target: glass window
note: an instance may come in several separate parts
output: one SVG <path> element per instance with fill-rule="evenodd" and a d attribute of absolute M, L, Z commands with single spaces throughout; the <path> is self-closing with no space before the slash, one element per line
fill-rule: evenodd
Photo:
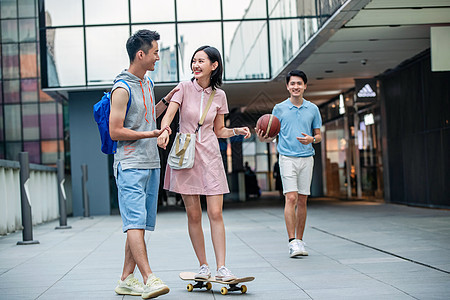
<path fill-rule="evenodd" d="M 226 1 L 222 1 L 223 15 L 223 19 L 237 19 L 242 20 L 240 19 L 259 18 L 266 18 L 266 1 L 264 0 L 255 1 L 251 0 L 228 0 Z"/>
<path fill-rule="evenodd" d="M 18 153 L 22 152 L 22 143 L 20 142 L 7 142 L 6 145 L 6 157 L 4 157 L 8 160 L 11 160 L 18 161 L 19 159 Z"/>
<path fill-rule="evenodd" d="M 20 44 L 20 63 L 21 67 L 20 70 L 21 76 L 22 78 L 37 77 L 37 59 L 36 55 L 37 51 L 36 43 L 27 43 L 23 44 Z"/>
<path fill-rule="evenodd" d="M 225 77 L 227 80 L 236 79 L 258 79 L 269 78 L 269 59 L 268 48 L 267 25 L 266 21 L 244 21 L 242 22 L 228 22 L 224 23 L 225 62 Z"/>
<path fill-rule="evenodd" d="M 135 32 L 141 29 L 147 29 L 157 31 L 160 35 L 160 40 L 158 41 L 159 47 L 159 52 L 160 60 L 156 63 L 155 70 L 147 75 L 155 81 L 160 82 L 174 82 L 178 81 L 177 78 L 176 42 L 175 29 L 175 25 L 152 25 L 140 25 L 132 26 L 132 32 Z"/>
<path fill-rule="evenodd" d="M 39 113 L 37 104 L 23 104 L 22 107 L 22 112 L 23 134 L 23 139 L 27 141 L 34 140 L 39 140 Z"/>
<path fill-rule="evenodd" d="M 131 22 L 134 23 L 162 22 L 176 21 L 175 20 L 174 0 L 166 1 L 168 0 L 131 0 L 130 2 L 131 18 Z"/>
<path fill-rule="evenodd" d="M 18 41 L 18 32 L 17 19 L 12 19 L 14 20 L 2 20 L 1 23 L 1 39 L 3 43 L 19 42 Z"/>
<path fill-rule="evenodd" d="M 20 101 L 20 87 L 19 80 L 5 80 L 3 82 L 4 98 L 4 102 L 7 103 L 19 103 Z"/>
<path fill-rule="evenodd" d="M 58 29 L 47 30 L 47 68 L 49 83 L 49 87 L 85 85 L 85 69 L 83 29 L 81 28 L 62 28 Z M 100 49 L 109 52 L 109 47 L 102 46 Z"/>
<path fill-rule="evenodd" d="M 178 66 L 179 68 L 180 80 L 187 80 L 192 77 L 192 73 L 190 63 L 193 54 L 195 50 L 204 45 L 212 46 L 218 49 L 222 55 L 221 23 L 217 22 L 209 22 L 207 23 L 200 23 L 178 24 L 178 30 L 179 56 L 180 62 Z"/>
<path fill-rule="evenodd" d="M 25 18 L 26 17 L 36 17 L 36 10 L 35 3 L 38 1 L 32 0 L 18 0 L 18 7 L 19 17 Z"/>
<path fill-rule="evenodd" d="M 44 139 L 56 139 L 57 137 L 57 122 L 56 107 L 55 103 L 41 103 L 40 106 L 40 110 L 41 138 Z"/>
<path fill-rule="evenodd" d="M 55 26 L 78 25 L 82 25 L 83 23 L 82 4 L 82 0 L 45 0 L 46 26 Z M 85 2 L 91 2 L 90 0 Z M 69 11 L 71 13 L 65 13 Z"/>
<path fill-rule="evenodd" d="M 14 104 L 12 105 L 4 105 L 5 128 L 5 141 L 20 141 L 22 136 L 21 131 L 21 104 Z"/>
<path fill-rule="evenodd" d="M 4 141 L 4 136 L 3 119 L 3 105 L 0 105 L 0 142 L 3 141 Z M 0 144 L 0 152 L 2 147 Z M 1 84 L 0 86 L 1 88 Z"/>
<path fill-rule="evenodd" d="M 52 164 L 56 162 L 58 158 L 58 141 L 42 141 L 41 143 L 42 157 L 42 164 Z"/>
<path fill-rule="evenodd" d="M 220 0 L 178 0 L 177 3 L 177 15 L 178 21 L 183 21 L 206 20 L 220 20 L 221 18 Z"/>
<path fill-rule="evenodd" d="M 276 20 L 270 21 L 270 36 L 271 58 L 272 70 L 274 74 L 282 67 L 297 53 L 300 48 L 311 36 L 318 28 L 317 21 L 316 19 L 290 19 L 286 20 Z"/>
<path fill-rule="evenodd" d="M 296 0 L 268 0 L 269 10 L 269 17 L 272 18 L 294 17 L 301 16 L 316 16 L 316 0 L 304 0 L 300 1 Z"/>
<path fill-rule="evenodd" d="M 0 81 L 0 104 L 4 103 L 3 102 L 3 83 L 4 82 Z M 0 112 L 0 116 L 1 118 L 1 114 Z"/>
<path fill-rule="evenodd" d="M 22 42 L 30 42 L 35 41 L 37 40 L 36 33 L 37 24 L 36 23 L 36 19 L 22 19 L 20 20 L 19 21 L 19 41 Z"/>
<path fill-rule="evenodd" d="M 2 56 L 3 78 L 6 79 L 12 79 L 19 78 L 19 64 L 18 49 L 18 45 L 16 44 L 5 44 L 7 45 L 2 45 Z"/>
<path fill-rule="evenodd" d="M 37 87 L 37 79 L 23 79 L 25 80 L 21 80 L 21 94 L 22 102 L 38 102 Z"/>
<path fill-rule="evenodd" d="M 4 159 L 6 158 L 5 155 L 4 146 L 5 148 L 5 143 L 1 142 L 1 138 L 0 140 L 0 159 Z"/>
<path fill-rule="evenodd" d="M 87 67 L 88 75 L 88 85 L 105 84 L 112 84 L 113 80 L 120 71 L 126 68 L 129 64 L 129 60 L 126 48 L 126 43 L 129 36 L 129 26 L 103 26 L 101 27 L 96 27 L 86 28 Z"/>
<path fill-rule="evenodd" d="M 29 161 L 30 163 L 39 164 L 41 163 L 40 154 L 40 143 L 38 142 L 24 142 L 23 147 L 24 145 L 24 151 L 29 153 Z"/>
<path fill-rule="evenodd" d="M 85 9 L 85 22 L 87 25 L 96 24 L 108 24 L 129 23 L 129 15 L 128 0 L 90 0 L 88 1 L 84 1 Z M 101 14 L 97 13 L 101 10 Z"/>
<path fill-rule="evenodd" d="M 1 2 L 0 0 L 1 12 L 1 17 L 2 19 L 11 18 L 16 18 L 17 16 L 17 9 L 16 0 L 2 0 Z"/>

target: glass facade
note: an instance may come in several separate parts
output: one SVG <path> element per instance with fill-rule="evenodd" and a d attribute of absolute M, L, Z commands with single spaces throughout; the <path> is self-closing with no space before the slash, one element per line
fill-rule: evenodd
<path fill-rule="evenodd" d="M 325 154 L 322 163 L 325 184 L 324 188 L 326 196 L 345 198 L 383 199 L 384 193 L 381 135 L 380 125 L 381 121 L 379 104 L 354 103 L 354 90 L 350 90 L 320 107 L 324 125 L 322 130 L 323 138 L 322 146 Z"/>
<path fill-rule="evenodd" d="M 198 46 L 207 45 L 216 47 L 222 52 L 225 71 L 224 80 L 268 80 L 275 76 L 288 61 L 297 54 L 300 48 L 345 1 L 339 0 L 177 0 L 170 1 L 156 0 L 39 0 L 41 22 L 41 37 L 47 41 L 41 44 L 41 51 L 47 53 L 41 57 L 43 69 L 42 68 L 43 88 L 60 88 L 110 85 L 113 79 L 128 62 L 127 54 L 123 46 L 130 35 L 137 30 L 144 28 L 158 31 L 161 35 L 160 48 L 163 63 L 158 64 L 152 76 L 155 81 L 161 83 L 172 83 L 191 78 L 190 63 L 190 56 Z M 5 38 L 16 40 L 22 37 L 16 32 L 10 30 Z M 14 72 L 14 62 L 10 61 L 10 72 Z M 26 36 L 32 37 L 35 33 L 30 29 Z M 18 28 L 13 23 L 3 25 Z M 31 29 L 25 22 L 22 26 Z"/>
<path fill-rule="evenodd" d="M 57 158 L 62 158 L 64 151 L 64 142 L 62 104 L 57 102 L 51 97 L 40 89 L 40 81 L 38 25 L 37 5 L 39 1 L 33 0 L 2 0 L 0 4 L 1 58 L 0 87 L 0 159 L 18 160 L 18 153 L 24 151 L 29 153 L 30 163 L 50 165 L 56 165 Z"/>

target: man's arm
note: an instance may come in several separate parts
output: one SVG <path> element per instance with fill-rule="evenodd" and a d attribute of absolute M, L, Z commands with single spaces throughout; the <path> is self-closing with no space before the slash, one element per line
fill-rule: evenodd
<path fill-rule="evenodd" d="M 155 107 L 156 109 L 156 118 L 159 118 L 164 111 L 165 111 L 169 104 L 174 93 L 175 93 L 180 89 L 176 87 L 173 89 L 164 97 L 157 103 Z"/>
<path fill-rule="evenodd" d="M 123 88 L 118 88 L 114 90 L 111 96 L 111 102 L 110 121 L 109 125 L 110 135 L 112 140 L 136 140 L 146 138 L 151 138 L 159 136 L 162 130 L 144 131 L 136 131 L 124 128 L 123 124 L 125 119 L 127 108 L 127 104 L 129 99 L 129 95 L 127 91 Z"/>
<path fill-rule="evenodd" d="M 313 129 L 313 136 L 310 136 L 302 132 L 303 137 L 297 137 L 297 140 L 304 145 L 307 145 L 313 143 L 318 143 L 322 141 L 321 132 L 320 133 L 320 128 L 317 128 Z"/>

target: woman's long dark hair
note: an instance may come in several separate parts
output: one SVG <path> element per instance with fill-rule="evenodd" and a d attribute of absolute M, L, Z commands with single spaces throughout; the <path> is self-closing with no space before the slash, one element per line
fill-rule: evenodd
<path fill-rule="evenodd" d="M 207 55 L 211 63 L 218 62 L 218 66 L 211 74 L 210 82 L 210 86 L 213 90 L 221 86 L 222 82 L 223 66 L 221 57 L 220 53 L 216 48 L 209 46 L 200 46 L 194 53 L 191 59 L 191 69 L 193 72 L 192 65 L 195 54 L 200 51 L 204 51 Z M 194 78 L 190 79 L 194 81 Z"/>

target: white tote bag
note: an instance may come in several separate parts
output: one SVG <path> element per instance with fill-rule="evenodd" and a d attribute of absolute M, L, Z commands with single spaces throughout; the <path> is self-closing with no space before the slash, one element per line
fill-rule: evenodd
<path fill-rule="evenodd" d="M 203 123 L 207 113 L 210 107 L 216 91 L 214 90 L 211 94 L 208 101 L 207 105 L 201 117 L 196 130 L 195 133 L 177 133 L 176 137 L 169 154 L 168 161 L 169 166 L 173 169 L 188 169 L 193 167 L 195 159 L 195 152 L 196 134 Z"/>

